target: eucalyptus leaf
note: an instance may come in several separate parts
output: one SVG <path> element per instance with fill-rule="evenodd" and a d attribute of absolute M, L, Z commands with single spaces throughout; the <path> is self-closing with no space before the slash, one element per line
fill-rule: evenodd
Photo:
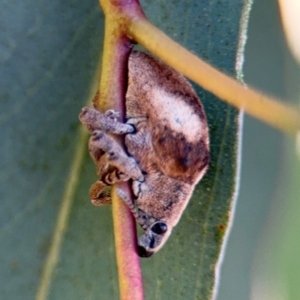
<path fill-rule="evenodd" d="M 95 208 L 91 205 L 88 198 L 89 185 L 96 179 L 95 169 L 87 152 L 87 136 L 82 130 L 77 118 L 80 108 L 87 103 L 92 94 L 91 86 L 95 76 L 102 46 L 104 27 L 104 16 L 95 1 L 38 1 L 13 4 L 7 1 L 0 2 L 0 39 L 1 79 L 0 83 L 1 103 L 0 119 L 1 135 L 0 189 L 1 193 L 0 212 L 0 292 L 3 299 L 34 299 L 46 279 L 42 275 L 49 264 L 49 251 L 54 244 L 53 237 L 62 237 L 61 244 L 54 258 L 57 262 L 49 279 L 49 299 L 118 299 L 118 283 L 110 207 Z M 239 112 L 198 87 L 196 87 L 205 107 L 210 127 L 211 147 L 211 161 L 208 173 L 197 187 L 186 211 L 165 247 L 151 258 L 142 260 L 146 299 L 210 299 L 215 280 L 215 271 L 221 250 L 236 189 L 239 134 Z M 246 0 L 166 1 L 145 0 L 141 3 L 151 21 L 178 42 L 222 70 L 234 76 L 236 72 L 237 49 L 242 50 L 239 46 L 242 14 Z M 61 228 L 57 229 L 63 213 L 64 217 Z"/>

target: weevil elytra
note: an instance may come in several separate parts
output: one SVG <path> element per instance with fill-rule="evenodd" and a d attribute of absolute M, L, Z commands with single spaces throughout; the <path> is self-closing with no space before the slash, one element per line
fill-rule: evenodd
<path fill-rule="evenodd" d="M 203 107 L 197 95 L 188 81 L 181 75 L 160 61 L 145 53 L 133 51 L 129 57 L 128 68 L 128 87 L 126 95 L 126 120 L 124 124 L 117 120 L 118 113 L 110 110 L 104 113 L 86 107 L 82 109 L 79 118 L 92 134 L 89 143 L 89 151 L 97 167 L 98 180 L 91 186 L 90 195 L 93 204 L 100 205 L 111 203 L 109 187 L 113 184 L 120 181 L 130 181 L 134 197 L 134 203 L 123 194 L 121 190 L 117 190 L 118 194 L 127 204 L 144 231 L 143 235 L 138 238 L 138 252 L 141 257 L 148 257 L 159 250 L 169 237 L 173 227 L 177 224 L 191 196 L 195 186 L 205 173 L 209 162 L 209 140 L 208 127 Z M 109 134 L 125 135 L 125 152 Z"/>

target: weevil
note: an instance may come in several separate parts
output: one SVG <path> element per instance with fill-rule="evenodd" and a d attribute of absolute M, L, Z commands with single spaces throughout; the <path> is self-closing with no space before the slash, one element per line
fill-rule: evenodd
<path fill-rule="evenodd" d="M 203 107 L 197 95 L 188 81 L 180 74 L 169 67 L 159 60 L 143 52 L 134 51 L 129 55 L 128 68 L 128 84 L 125 101 L 126 111 L 126 118 L 124 123 L 118 121 L 118 112 L 112 110 L 102 113 L 92 108 L 84 107 L 79 116 L 80 121 L 84 124 L 91 133 L 89 144 L 89 151 L 97 167 L 98 180 L 91 186 L 90 195 L 93 204 L 102 205 L 111 203 L 110 192 L 110 186 L 121 181 L 129 181 L 134 195 L 134 201 L 128 198 L 121 189 L 117 189 L 117 193 L 126 203 L 145 232 L 138 239 L 138 254 L 142 257 L 149 257 L 163 246 L 170 235 L 173 228 L 178 222 L 191 196 L 195 186 L 206 172 L 209 162 L 209 137 L 207 121 Z M 125 136 L 125 150 L 115 141 L 111 134 Z"/>

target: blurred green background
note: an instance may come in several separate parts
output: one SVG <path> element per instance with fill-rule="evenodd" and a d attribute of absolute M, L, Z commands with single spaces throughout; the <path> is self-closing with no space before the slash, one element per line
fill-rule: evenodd
<path fill-rule="evenodd" d="M 295 146 L 293 140 L 270 128 L 246 115 L 244 119 L 241 166 L 240 190 L 236 208 L 234 221 L 228 243 L 223 265 L 218 300 L 239 299 L 300 299 L 300 260 L 298 255 L 300 247 L 300 237 L 299 233 L 300 223 L 300 170 L 299 161 L 295 154 Z M 269 0 L 254 1 L 249 24 L 248 39 L 246 47 L 244 68 L 245 82 L 259 89 L 277 97 L 282 98 L 299 105 L 300 99 L 300 68 L 287 47 L 281 23 L 277 1 Z"/>

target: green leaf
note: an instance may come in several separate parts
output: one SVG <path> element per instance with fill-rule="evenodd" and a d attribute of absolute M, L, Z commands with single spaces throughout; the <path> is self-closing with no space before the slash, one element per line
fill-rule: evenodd
<path fill-rule="evenodd" d="M 87 136 L 83 133 L 77 118 L 80 109 L 92 95 L 91 87 L 97 66 L 103 39 L 103 14 L 93 1 L 80 1 L 64 2 L 55 0 L 48 3 L 40 1 L 14 4 L 1 2 L 1 37 L 0 58 L 2 62 L 1 75 L 1 102 L 0 123 L 2 136 L 0 179 L 1 200 L 0 219 L 0 266 L 0 292 L 3 299 L 33 299 L 45 284 L 49 284 L 49 299 L 118 299 L 118 287 L 111 214 L 111 207 L 95 208 L 88 202 L 88 187 L 96 178 L 95 169 L 87 152 Z M 238 112 L 201 89 L 197 88 L 206 110 L 210 126 L 211 144 L 211 161 L 208 173 L 198 186 L 188 207 L 165 247 L 150 259 L 144 259 L 142 263 L 146 299 L 210 299 L 214 282 L 215 270 L 227 225 L 236 186 L 239 116 Z M 235 75 L 236 57 L 239 43 L 240 25 L 244 0 L 166 1 L 145 1 L 141 2 L 149 19 L 178 42 L 229 74 Z"/>

